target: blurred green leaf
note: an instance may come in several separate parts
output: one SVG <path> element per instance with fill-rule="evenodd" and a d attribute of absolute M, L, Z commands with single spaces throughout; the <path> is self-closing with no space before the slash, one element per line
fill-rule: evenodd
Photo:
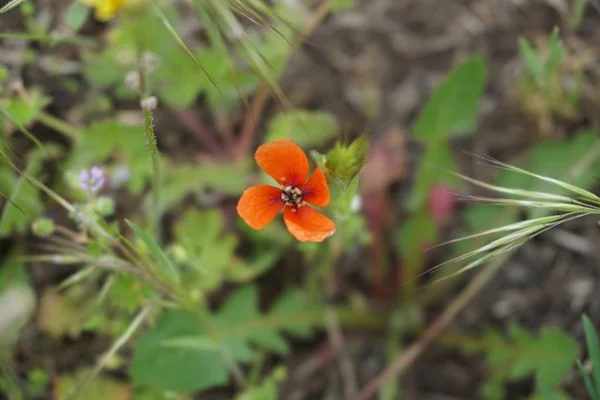
<path fill-rule="evenodd" d="M 174 348 L 162 346 L 162 342 L 180 337 L 196 336 L 204 334 L 204 328 L 196 316 L 192 313 L 184 311 L 170 311 L 162 316 L 155 327 L 140 336 L 136 346 L 130 372 L 134 382 L 152 387 L 189 392 L 192 392 L 226 384 L 229 379 L 227 367 L 217 350 L 193 351 L 183 348 Z"/>
<path fill-rule="evenodd" d="M 531 396 L 526 399 L 528 400 L 571 400 L 572 398 L 566 393 L 562 391 L 556 390 L 547 390 L 543 391 L 537 392 Z"/>
<path fill-rule="evenodd" d="M 190 266 L 196 272 L 197 278 L 189 282 L 194 286 L 209 290 L 215 290 L 227 276 L 228 272 L 235 269 L 234 255 L 238 242 L 237 238 L 233 233 L 224 234 L 224 229 L 221 209 L 204 210 L 188 209 L 181 217 L 175 227 L 175 234 L 177 242 L 185 249 Z"/>
<path fill-rule="evenodd" d="M 91 12 L 91 8 L 79 0 L 73 0 L 67 11 L 66 18 L 67 26 L 76 33 L 83 26 L 89 16 Z"/>
<path fill-rule="evenodd" d="M 460 189 L 464 187 L 464 182 L 459 178 L 440 169 L 444 169 L 450 171 L 456 171 L 457 167 L 451 149 L 446 143 L 442 145 L 426 147 L 425 152 L 417 168 L 415 179 L 411 195 L 408 201 L 408 209 L 414 212 L 425 205 L 431 189 L 437 183 L 444 183 L 453 188 Z"/>
<path fill-rule="evenodd" d="M 44 95 L 38 91 L 33 90 L 29 92 L 29 96 L 27 100 L 20 98 L 14 97 L 6 99 L 0 99 L 0 107 L 2 108 L 4 116 L 0 116 L 0 121 L 6 119 L 8 115 L 10 118 L 7 122 L 15 123 L 21 126 L 26 126 L 36 119 L 42 110 L 51 103 L 51 98 Z"/>
<path fill-rule="evenodd" d="M 549 51 L 546 59 L 544 63 L 544 71 L 546 75 L 546 80 L 549 81 L 550 77 L 549 75 L 556 70 L 559 66 L 563 59 L 563 47 L 559 37 L 559 27 L 554 27 L 549 39 Z"/>
<path fill-rule="evenodd" d="M 486 84 L 486 64 L 483 56 L 477 55 L 462 64 L 450 73 L 446 79 L 435 91 L 421 111 L 413 129 L 414 137 L 424 142 L 429 146 L 437 144 L 456 134 L 471 134 L 475 131 L 478 104 Z"/>
<path fill-rule="evenodd" d="M 289 139 L 295 141 L 300 147 L 307 148 L 322 146 L 336 135 L 338 128 L 338 123 L 334 116 L 325 112 L 302 110 L 295 110 L 293 111 L 279 114 L 269 122 L 265 139 L 265 143 L 278 139 Z"/>
<path fill-rule="evenodd" d="M 544 66 L 539 57 L 537 53 L 530 44 L 525 38 L 521 37 L 518 41 L 518 45 L 521 58 L 522 58 L 529 73 L 533 78 L 538 86 L 542 88 L 546 87 L 547 83 L 545 79 L 545 75 Z"/>
<path fill-rule="evenodd" d="M 518 325 L 512 324 L 509 330 L 509 339 L 500 341 L 497 336 L 487 335 L 486 340 L 490 348 L 486 355 L 487 362 L 496 374 L 506 374 L 505 378 L 510 380 L 523 378 L 534 372 L 539 390 L 551 389 L 558 385 L 573 366 L 578 354 L 578 343 L 566 333 L 559 330 L 548 328 L 542 328 L 537 339 Z"/>
<path fill-rule="evenodd" d="M 584 377 L 588 377 L 586 380 L 586 386 L 591 397 L 594 400 L 598 399 L 600 394 L 600 340 L 597 332 L 593 324 L 587 315 L 582 316 L 584 331 L 588 354 L 592 364 L 592 370 L 591 375 L 593 378 L 593 383 L 589 380 L 589 374 L 583 371 L 583 367 L 579 369 Z"/>
<path fill-rule="evenodd" d="M 577 30 L 580 26 L 583 20 L 588 3 L 588 0 L 575 0 L 575 3 L 571 9 L 569 21 L 570 26 L 573 30 Z"/>
<path fill-rule="evenodd" d="M 406 272 L 402 280 L 409 281 L 420 271 L 423 266 L 425 258 L 424 252 L 426 247 L 435 244 L 438 236 L 438 231 L 434 220 L 430 212 L 426 209 L 411 215 L 403 224 L 397 235 L 397 243 L 402 255 L 402 265 Z"/>
<path fill-rule="evenodd" d="M 152 253 L 158 262 L 160 268 L 156 268 L 157 275 L 174 284 L 179 284 L 181 280 L 178 272 L 175 266 L 154 240 L 150 236 L 134 223 L 126 219 L 125 221 L 132 230 L 133 230 L 137 237 L 141 239 Z"/>
<path fill-rule="evenodd" d="M 283 294 L 267 314 L 261 314 L 258 307 L 258 288 L 254 285 L 246 285 L 232 294 L 218 311 L 208 318 L 211 328 L 210 336 L 206 329 L 193 314 L 181 311 L 174 311 L 166 314 L 152 331 L 143 334 L 138 343 L 134 356 L 131 373 L 136 382 L 162 388 L 190 392 L 226 384 L 228 380 L 228 371 L 223 357 L 231 356 L 241 362 L 251 362 L 256 353 L 251 345 L 281 354 L 286 354 L 290 348 L 280 333 L 285 332 L 300 337 L 310 337 L 311 327 L 321 323 L 322 315 L 321 306 L 314 304 L 305 304 L 300 293 L 295 291 L 289 291 Z M 212 342 L 213 338 L 218 339 L 221 353 L 206 344 Z"/>
<path fill-rule="evenodd" d="M 448 139 L 457 134 L 471 134 L 475 131 L 478 105 L 486 84 L 486 63 L 482 56 L 478 55 L 473 57 L 452 71 L 446 79 L 436 90 L 422 110 L 414 125 L 413 130 L 414 137 L 424 142 L 425 146 L 425 153 L 418 167 L 415 183 L 408 204 L 409 210 L 413 212 L 424 206 L 430 190 L 436 181 L 443 181 L 454 187 L 462 183 L 450 174 L 440 174 L 436 166 L 455 171 L 455 164 L 451 150 L 449 146 Z"/>
<path fill-rule="evenodd" d="M 186 196 L 191 195 L 195 196 L 201 202 L 207 190 L 215 190 L 231 196 L 239 196 L 247 187 L 246 175 L 245 167 L 234 165 L 230 163 L 203 163 L 205 164 L 187 165 L 182 165 L 167 169 L 165 175 L 161 189 L 161 204 L 159 208 L 161 213 L 182 201 Z"/>

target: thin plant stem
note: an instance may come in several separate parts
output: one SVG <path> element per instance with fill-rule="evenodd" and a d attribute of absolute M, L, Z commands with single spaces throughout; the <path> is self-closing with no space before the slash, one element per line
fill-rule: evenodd
<path fill-rule="evenodd" d="M 495 274 L 508 258 L 509 253 L 506 253 L 493 259 L 487 267 L 482 269 L 471 282 L 434 322 L 429 327 L 419 339 L 407 348 L 360 392 L 358 400 L 367 400 L 372 398 L 388 380 L 396 378 L 407 370 L 409 366 L 413 364 L 424 351 L 441 333 L 464 308 L 481 290 Z"/>
<path fill-rule="evenodd" d="M 176 113 L 181 121 L 193 134 L 200 144 L 204 146 L 210 151 L 216 154 L 221 154 L 223 151 L 220 145 L 214 138 L 209 130 L 195 114 L 190 110 L 183 110 Z"/>
<path fill-rule="evenodd" d="M 243 125 L 235 152 L 234 156 L 239 157 L 247 154 L 257 130 L 261 115 L 265 107 L 267 101 L 270 96 L 270 92 L 267 85 L 262 85 L 258 90 L 249 107 Z"/>
<path fill-rule="evenodd" d="M 107 353 L 106 352 L 99 361 L 94 369 L 81 384 L 75 387 L 73 391 L 69 392 L 66 397 L 67 399 L 72 398 L 76 398 L 84 392 L 89 384 L 102 370 L 109 361 L 131 338 L 140 326 L 146 319 L 148 315 L 152 310 L 154 306 L 152 305 L 148 305 L 141 310 L 123 334 L 116 340 Z"/>
<path fill-rule="evenodd" d="M 155 240 L 160 241 L 159 205 L 160 197 L 161 172 L 160 169 L 160 154 L 158 148 L 156 136 L 154 132 L 152 113 L 148 106 L 142 106 L 144 121 L 144 130 L 147 148 L 152 166 L 153 181 L 152 188 L 152 209 L 150 213 L 150 227 L 155 236 Z M 140 95 L 141 102 L 147 99 L 149 94 L 146 69 L 143 62 L 143 47 L 141 44 L 138 49 L 138 68 Z"/>
<path fill-rule="evenodd" d="M 52 129 L 66 137 L 72 140 L 77 140 L 80 135 L 78 129 L 74 127 L 60 119 L 48 113 L 42 111 L 37 115 L 37 120 L 46 126 Z"/>

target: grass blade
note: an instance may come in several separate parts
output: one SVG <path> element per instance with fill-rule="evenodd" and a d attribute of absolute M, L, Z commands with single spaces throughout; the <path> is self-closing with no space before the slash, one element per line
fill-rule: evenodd
<path fill-rule="evenodd" d="M 202 65 L 198 61 L 191 50 L 190 50 L 177 33 L 162 10 L 154 3 L 153 8 L 157 16 L 163 24 L 172 37 L 178 45 L 185 53 L 203 72 L 207 77 L 211 83 L 219 93 L 223 96 L 218 87 L 210 75 Z"/>
<path fill-rule="evenodd" d="M 527 190 L 509 188 L 488 184 L 484 182 L 480 181 L 450 170 L 443 169 L 444 171 L 454 175 L 471 183 L 478 186 L 489 190 L 511 195 L 519 196 L 524 197 L 558 201 L 563 202 L 570 202 L 573 200 L 566 196 L 557 195 L 543 192 L 539 192 Z"/>
<path fill-rule="evenodd" d="M 595 388 L 600 388 L 600 341 L 597 333 L 591 321 L 588 316 L 584 314 L 582 317 L 585 336 L 586 342 L 588 349 L 589 356 L 592 362 L 592 375 L 594 379 Z"/>
<path fill-rule="evenodd" d="M 553 184 L 569 191 L 573 193 L 578 194 L 591 201 L 595 203 L 600 204 L 600 197 L 599 197 L 591 192 L 586 190 L 559 180 L 545 176 L 536 174 L 514 166 L 501 162 L 490 157 L 482 157 L 487 161 L 493 164 L 513 172 L 531 176 L 543 181 Z"/>
<path fill-rule="evenodd" d="M 73 387 L 73 388 L 65 397 L 65 399 L 71 399 L 84 398 L 82 395 L 85 391 L 87 387 L 98 375 L 105 366 L 114 355 L 129 341 L 140 326 L 146 319 L 148 315 L 154 306 L 150 305 L 142 309 L 131 323 L 126 330 L 115 342 L 108 351 L 108 352 L 104 354 L 92 372 L 78 385 Z"/>
<path fill-rule="evenodd" d="M 496 233 L 524 229 L 539 224 L 546 224 L 558 221 L 564 218 L 569 218 L 577 213 L 569 213 L 566 214 L 551 216 L 537 218 L 530 220 L 521 221 L 507 225 L 486 230 L 451 240 L 429 247 L 427 250 L 446 245 L 480 237 Z"/>
<path fill-rule="evenodd" d="M 14 125 L 28 138 L 39 148 L 43 151 L 46 151 L 42 143 L 31 133 L 20 123 L 5 109 L 2 107 L 0 107 L 0 113 Z"/>
<path fill-rule="evenodd" d="M 584 380 L 585 385 L 588 392 L 592 400 L 598 400 L 599 398 L 596 390 L 593 384 L 589 375 L 585 370 L 585 369 L 580 360 L 577 360 L 577 365 L 578 369 Z"/>
<path fill-rule="evenodd" d="M 126 219 L 125 221 L 134 232 L 146 245 L 151 252 L 155 257 L 161 267 L 159 271 L 156 271 L 160 277 L 167 279 L 171 283 L 180 284 L 180 277 L 175 266 L 174 266 L 170 260 L 153 239 L 144 231 L 134 223 Z"/>
<path fill-rule="evenodd" d="M 1 8 L 0 9 L 0 14 L 1 14 L 5 13 L 18 6 L 26 0 L 11 0 Z"/>

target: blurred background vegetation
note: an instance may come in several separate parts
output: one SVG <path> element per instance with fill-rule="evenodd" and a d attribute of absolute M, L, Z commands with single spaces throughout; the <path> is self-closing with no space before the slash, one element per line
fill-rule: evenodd
<path fill-rule="evenodd" d="M 600 322 L 598 226 L 598 199 L 600 71 L 599 67 L 600 7 L 592 0 L 4 0 L 0 6 L 0 391 L 6 399 L 235 399 L 242 400 L 383 399 L 600 399 L 600 348 L 594 327 Z M 327 173 L 333 203 L 322 211 L 336 221 L 337 233 L 320 243 L 300 243 L 289 234 L 280 218 L 259 232 L 247 226 L 236 213 L 237 200 L 247 187 L 272 181 L 256 165 L 253 155 L 259 145 L 283 138 L 296 142 Z M 543 196 L 554 203 L 510 202 L 487 204 L 485 184 Z M 453 239 L 500 227 L 506 227 L 461 242 Z M 496 160 L 524 169 L 518 172 Z M 514 236 L 497 236 L 516 229 Z"/>

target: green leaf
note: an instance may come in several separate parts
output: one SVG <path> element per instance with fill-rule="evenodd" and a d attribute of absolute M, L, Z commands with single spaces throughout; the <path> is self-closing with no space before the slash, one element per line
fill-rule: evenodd
<path fill-rule="evenodd" d="M 231 233 L 224 234 L 223 216 L 220 209 L 202 210 L 202 211 L 192 208 L 187 210 L 179 220 L 175 227 L 176 242 L 185 249 L 190 266 L 196 273 L 194 279 L 189 279 L 189 284 L 209 290 L 215 290 L 232 270 L 236 270 L 234 260 L 235 250 L 238 243 L 237 237 Z"/>
<path fill-rule="evenodd" d="M 1 120 L 10 115 L 8 122 L 14 123 L 18 126 L 26 126 L 36 119 L 42 110 L 51 103 L 51 98 L 43 95 L 41 92 L 35 91 L 31 91 L 27 100 L 19 98 L 0 99 L 0 107 L 2 108 L 4 116 Z"/>
<path fill-rule="evenodd" d="M 537 53 L 526 39 L 521 36 L 518 41 L 519 52 L 522 59 L 529 73 L 533 78 L 537 85 L 541 88 L 545 88 L 548 83 L 546 80 L 546 76 L 544 66 L 541 61 Z"/>
<path fill-rule="evenodd" d="M 571 400 L 571 397 L 566 393 L 562 391 L 556 390 L 547 390 L 543 391 L 537 392 L 531 396 L 526 399 L 528 400 Z"/>
<path fill-rule="evenodd" d="M 158 262 L 160 268 L 156 268 L 156 274 L 172 283 L 179 284 L 180 282 L 180 277 L 176 268 L 170 260 L 154 240 L 150 236 L 134 223 L 126 219 L 125 221 L 135 233 L 146 245 Z"/>
<path fill-rule="evenodd" d="M 555 26 L 553 30 L 549 39 L 549 52 L 547 57 L 544 63 L 544 68 L 547 75 L 553 73 L 562 61 L 563 57 L 563 47 L 559 37 L 559 28 Z"/>
<path fill-rule="evenodd" d="M 453 188 L 458 190 L 464 187 L 464 182 L 458 177 L 440 170 L 458 171 L 450 146 L 445 143 L 440 145 L 426 147 L 425 152 L 417 168 L 414 185 L 407 206 L 409 210 L 415 212 L 425 205 L 431 189 L 436 183 L 444 183 Z"/>
<path fill-rule="evenodd" d="M 578 370 L 581 376 L 583 377 L 585 386 L 588 393 L 588 394 L 592 400 L 598 400 L 600 397 L 599 397 L 596 389 L 590 377 L 590 376 L 585 369 L 584 365 L 582 364 L 580 360 L 577 360 L 577 364 Z"/>
<path fill-rule="evenodd" d="M 413 128 L 414 137 L 424 142 L 425 146 L 425 153 L 418 167 L 415 183 L 408 204 L 409 210 L 413 212 L 424 206 L 430 190 L 436 181 L 444 181 L 457 188 L 462 183 L 450 174 L 441 174 L 435 166 L 455 170 L 455 162 L 447 140 L 456 134 L 471 134 L 475 131 L 478 104 L 486 83 L 486 64 L 482 56 L 476 55 L 455 69 L 438 88 L 421 111 Z"/>
<path fill-rule="evenodd" d="M 485 88 L 486 80 L 486 66 L 484 58 L 478 54 L 455 69 L 438 88 L 421 111 L 413 129 L 414 137 L 424 142 L 428 145 L 437 144 L 442 141 L 457 133 L 472 134 L 475 129 L 478 103 Z"/>
<path fill-rule="evenodd" d="M 520 379 L 534 372 L 539 390 L 549 390 L 557 386 L 573 366 L 578 354 L 578 343 L 566 333 L 559 330 L 548 328 L 542 328 L 538 338 L 533 337 L 530 333 L 513 323 L 510 328 L 510 340 L 504 343 L 496 341 L 486 355 L 488 363 L 498 374 L 506 373 L 506 379 Z"/>
<path fill-rule="evenodd" d="M 156 14 L 168 32 L 178 45 L 185 55 L 189 57 L 194 63 L 205 75 L 214 87 L 219 90 L 209 73 L 205 69 L 198 61 L 191 50 L 186 45 L 178 34 L 166 15 L 162 11 L 157 5 L 153 5 L 153 8 Z M 179 80 L 173 80 L 176 82 Z"/>
<path fill-rule="evenodd" d="M 76 33 L 81 28 L 88 18 L 91 12 L 91 7 L 81 2 L 81 0 L 74 0 L 69 7 L 66 16 L 67 26 Z"/>
<path fill-rule="evenodd" d="M 181 348 L 188 349 L 192 349 L 196 351 L 213 350 L 219 351 L 219 344 L 214 340 L 210 338 L 204 337 L 186 337 L 180 338 L 171 339 L 163 341 L 161 345 L 165 347 Z"/>
<path fill-rule="evenodd" d="M 134 355 L 131 373 L 137 382 L 160 388 L 190 392 L 225 384 L 228 380 L 228 372 L 224 359 L 209 343 L 218 340 L 222 354 L 230 355 L 240 362 L 251 362 L 255 356 L 255 347 L 281 354 L 287 354 L 289 347 L 282 335 L 283 332 L 302 338 L 309 337 L 313 327 L 322 323 L 322 305 L 304 303 L 301 293 L 294 291 L 289 291 L 283 294 L 267 314 L 263 314 L 259 311 L 258 300 L 258 288 L 254 285 L 246 285 L 232 294 L 221 308 L 212 315 L 207 317 L 211 330 L 210 335 L 193 314 L 181 311 L 170 312 L 164 316 L 153 330 L 141 336 Z"/>
<path fill-rule="evenodd" d="M 427 210 L 423 210 L 410 216 L 403 224 L 397 235 L 397 243 L 402 253 L 402 258 L 403 266 L 406 270 L 406 274 L 402 279 L 409 282 L 423 267 L 425 256 L 424 251 L 426 246 L 435 244 L 438 236 L 438 230 L 431 214 Z"/>
<path fill-rule="evenodd" d="M 577 357 L 579 349 L 577 342 L 566 333 L 548 328 L 542 328 L 539 343 L 540 352 L 543 351 L 549 353 L 553 353 L 552 362 L 538 359 L 537 366 L 537 383 L 542 388 L 549 388 L 557 385 L 573 366 Z"/>
<path fill-rule="evenodd" d="M 596 391 L 600 390 L 600 341 L 596 329 L 587 315 L 583 315 L 582 317 L 585 336 L 588 353 L 590 358 L 592 362 L 592 374 L 594 382 L 594 386 Z"/>
<path fill-rule="evenodd" d="M 338 123 L 334 116 L 325 112 L 301 110 L 293 110 L 295 111 L 278 114 L 268 125 L 265 141 L 267 143 L 277 139 L 289 139 L 295 141 L 300 147 L 307 148 L 322 146 L 336 135 L 338 128 Z"/>
<path fill-rule="evenodd" d="M 247 188 L 248 184 L 246 180 L 247 175 L 244 168 L 228 163 L 203 163 L 205 164 L 185 165 L 178 166 L 167 170 L 161 188 L 161 204 L 159 208 L 161 213 L 176 205 L 188 195 L 193 195 L 201 201 L 206 190 L 212 189 L 233 196 L 238 196 Z"/>
<path fill-rule="evenodd" d="M 576 0 L 571 10 L 569 19 L 569 23 L 571 27 L 574 31 L 579 28 L 583 20 L 588 3 L 588 0 Z"/>
<path fill-rule="evenodd" d="M 166 347 L 162 345 L 165 341 L 182 337 L 196 336 L 204 334 L 204 330 L 197 317 L 192 313 L 184 311 L 171 311 L 162 316 L 156 325 L 152 330 L 141 335 L 136 346 L 130 372 L 134 382 L 152 387 L 188 392 L 192 392 L 226 384 L 229 379 L 227 367 L 218 351 L 214 350 L 192 351 L 186 348 L 178 348 Z"/>

